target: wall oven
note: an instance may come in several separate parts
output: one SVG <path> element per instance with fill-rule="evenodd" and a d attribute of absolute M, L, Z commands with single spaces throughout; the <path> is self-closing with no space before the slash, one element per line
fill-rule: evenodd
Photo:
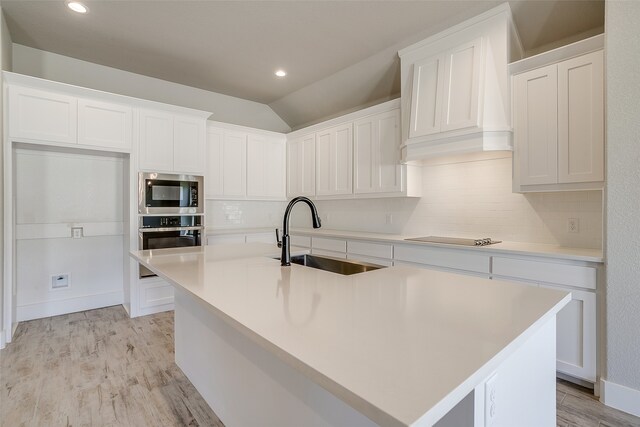
<path fill-rule="evenodd" d="M 140 172 L 139 175 L 138 193 L 139 206 L 138 210 L 139 214 L 203 214 L 204 210 L 203 201 L 203 176 L 152 173 Z"/>
<path fill-rule="evenodd" d="M 202 237 L 204 228 L 201 215 L 183 215 L 179 216 L 139 216 L 139 249 L 142 250 L 172 248 L 202 246 Z M 155 274 L 145 267 L 139 264 L 139 278 L 155 276 Z"/>

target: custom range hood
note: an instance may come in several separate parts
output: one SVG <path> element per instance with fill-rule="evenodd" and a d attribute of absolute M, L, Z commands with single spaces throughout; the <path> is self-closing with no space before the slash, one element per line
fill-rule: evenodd
<path fill-rule="evenodd" d="M 402 148 L 403 160 L 408 161 L 442 155 L 499 150 L 513 150 L 512 137 L 508 63 L 521 58 L 523 50 L 514 26 L 509 5 L 505 3 L 493 9 L 404 49 L 399 52 L 401 60 Z"/>

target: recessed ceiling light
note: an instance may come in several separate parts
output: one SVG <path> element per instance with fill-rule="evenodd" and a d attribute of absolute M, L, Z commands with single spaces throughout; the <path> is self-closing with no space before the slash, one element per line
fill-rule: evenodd
<path fill-rule="evenodd" d="M 281 69 L 276 71 L 275 70 L 275 75 L 279 77 L 284 77 L 288 74 L 283 70 Z"/>
<path fill-rule="evenodd" d="M 75 12 L 79 13 L 84 14 L 88 12 L 88 7 L 82 3 L 77 1 L 68 1 L 67 4 L 68 7 Z"/>

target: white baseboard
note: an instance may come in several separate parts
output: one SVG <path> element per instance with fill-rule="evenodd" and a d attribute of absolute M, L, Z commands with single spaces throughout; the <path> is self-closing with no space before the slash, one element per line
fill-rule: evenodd
<path fill-rule="evenodd" d="M 18 321 L 23 321 L 49 317 L 59 315 L 122 304 L 123 302 L 123 290 L 112 292 L 72 298 L 68 299 L 44 302 L 26 305 L 18 306 L 16 312 Z"/>
<path fill-rule="evenodd" d="M 640 390 L 634 389 L 605 380 L 601 380 L 601 402 L 606 405 L 620 410 L 636 416 L 640 416 Z"/>
<path fill-rule="evenodd" d="M 138 311 L 137 315 L 133 317 L 147 316 L 146 315 L 154 314 L 167 311 L 171 311 L 174 310 L 174 304 L 172 301 L 172 303 L 155 306 L 146 308 L 140 308 Z"/>
<path fill-rule="evenodd" d="M 0 330 L 0 350 L 5 348 L 6 342 L 5 338 L 6 332 L 5 330 Z"/>

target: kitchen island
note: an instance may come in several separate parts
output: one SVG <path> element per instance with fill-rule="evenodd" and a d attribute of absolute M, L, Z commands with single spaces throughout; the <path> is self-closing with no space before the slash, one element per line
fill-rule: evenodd
<path fill-rule="evenodd" d="M 176 362 L 220 418 L 228 426 L 261 425 L 295 426 L 332 425 L 542 426 L 555 426 L 555 314 L 570 301 L 569 293 L 431 270 L 393 266 L 348 277 L 299 265 L 280 267 L 277 248 L 272 244 L 246 244 L 132 252 L 133 258 L 175 286 Z"/>

